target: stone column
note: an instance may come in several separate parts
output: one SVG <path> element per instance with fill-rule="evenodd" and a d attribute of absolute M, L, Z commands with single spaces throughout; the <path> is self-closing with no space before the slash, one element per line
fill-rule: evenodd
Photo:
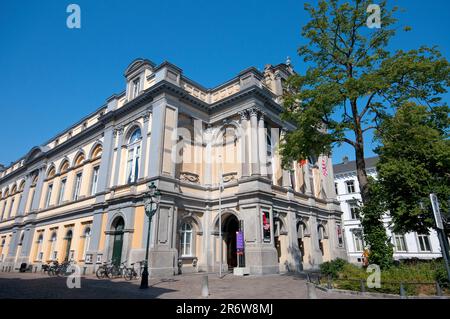
<path fill-rule="evenodd" d="M 308 195 L 312 195 L 314 190 L 312 189 L 311 180 L 311 174 L 309 164 L 310 166 L 309 160 L 307 160 L 307 161 L 304 168 L 304 172 L 305 188 L 305 194 Z"/>
<path fill-rule="evenodd" d="M 250 145 L 251 163 L 251 175 L 260 175 L 260 171 L 258 153 L 258 128 L 257 117 L 258 109 L 256 108 L 251 108 L 249 112 L 250 112 L 250 129 L 251 141 L 249 147 Z"/>
<path fill-rule="evenodd" d="M 248 154 L 249 150 L 249 146 L 248 139 L 249 141 L 248 132 L 248 116 L 247 111 L 240 111 L 239 114 L 241 118 L 241 142 L 240 155 L 240 159 L 242 162 L 242 172 L 241 177 L 245 177 L 249 176 L 249 164 L 248 166 L 249 158 Z"/>
<path fill-rule="evenodd" d="M 290 173 L 288 170 L 282 169 L 282 185 L 283 187 L 291 189 L 292 187 L 292 185 L 290 177 Z M 284 138 L 286 134 L 287 133 L 285 129 L 282 129 L 281 132 L 281 143 L 285 143 Z"/>
<path fill-rule="evenodd" d="M 212 185 L 212 139 L 213 137 L 212 128 L 208 126 L 205 132 L 206 149 L 205 151 L 204 166 L 203 164 L 204 170 L 204 183 L 207 187 Z"/>
<path fill-rule="evenodd" d="M 18 208 L 17 215 L 18 216 L 24 215 L 27 201 L 29 196 L 29 193 L 32 181 L 32 176 L 28 175 L 27 175 L 25 180 L 25 184 L 24 189 L 21 196 Z"/>
<path fill-rule="evenodd" d="M 146 165 L 145 167 L 147 157 L 148 157 L 147 151 L 148 137 L 149 132 L 148 131 L 151 114 L 150 112 L 146 111 L 146 112 L 143 117 L 144 124 L 143 131 L 142 139 L 141 158 L 141 162 L 140 166 L 138 179 L 142 179 L 145 175 L 145 171 Z"/>
<path fill-rule="evenodd" d="M 39 206 L 42 193 L 43 186 L 45 178 L 45 172 L 46 166 L 42 166 L 44 167 L 39 168 L 38 179 L 36 184 L 35 191 L 33 198 L 33 201 L 31 205 L 31 211 L 39 209 Z"/>
<path fill-rule="evenodd" d="M 112 185 L 113 186 L 117 186 L 119 181 L 118 181 L 120 173 L 121 163 L 121 158 L 123 141 L 124 137 L 123 136 L 123 127 L 119 127 L 115 132 L 118 140 L 117 151 L 116 161 L 115 166 L 114 175 L 114 179 Z"/>
<path fill-rule="evenodd" d="M 265 127 L 264 122 L 264 113 L 261 112 L 258 124 L 258 146 L 259 154 L 260 174 L 263 176 L 267 176 L 267 139 Z"/>
<path fill-rule="evenodd" d="M 113 125 L 110 125 L 105 128 L 102 149 L 102 154 L 100 162 L 99 175 L 98 177 L 97 192 L 101 195 L 97 196 L 96 202 L 104 202 L 104 194 L 103 194 L 110 185 L 111 171 L 112 162 L 113 150 L 114 132 Z"/>
<path fill-rule="evenodd" d="M 152 108 L 152 131 L 150 143 L 150 153 L 151 159 L 148 164 L 148 177 L 155 177 L 160 175 L 162 170 L 162 162 L 164 147 L 163 143 L 164 135 L 165 121 L 166 99 L 160 99 L 153 104 Z"/>

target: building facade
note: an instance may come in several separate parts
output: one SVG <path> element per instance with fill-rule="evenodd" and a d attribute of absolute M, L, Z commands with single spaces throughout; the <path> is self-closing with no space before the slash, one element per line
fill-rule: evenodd
<path fill-rule="evenodd" d="M 313 157 L 303 165 L 292 163 L 292 170 L 283 170 L 277 148 L 284 132 L 294 127 L 280 120 L 282 83 L 293 71 L 289 64 L 267 65 L 263 72 L 251 67 L 215 89 L 207 89 L 186 77 L 180 68 L 167 62 L 158 65 L 146 59 L 137 59 L 125 70 L 126 88 L 122 93 L 111 96 L 103 106 L 42 145 L 32 148 L 26 156 L 1 171 L 0 179 L 0 271 L 16 271 L 22 262 L 39 267 L 53 260 L 72 260 L 91 271 L 104 262 L 110 261 L 131 263 L 144 260 L 148 225 L 143 199 L 149 182 L 154 182 L 162 193 L 158 211 L 151 223 L 149 265 L 152 277 L 178 274 L 180 265 L 182 272 L 227 270 L 236 266 L 236 233 L 239 229 L 244 235 L 246 265 L 252 274 L 264 274 L 315 268 L 325 260 L 346 256 L 340 232 L 341 213 L 334 194 L 331 161 L 327 156 Z M 324 163 L 327 174 L 323 174 L 319 163 Z"/>
<path fill-rule="evenodd" d="M 345 157 L 343 162 L 334 165 L 335 181 L 335 190 L 343 212 L 342 219 L 346 249 L 349 261 L 355 263 L 363 263 L 363 251 L 365 246 L 361 224 L 359 217 L 358 206 L 361 200 L 360 191 L 356 173 L 356 166 L 355 161 L 349 161 Z M 391 241 L 394 251 L 393 257 L 397 260 L 414 258 L 425 259 L 441 258 L 441 253 L 439 240 L 436 231 L 431 228 L 429 234 L 408 233 L 404 234 L 394 234 L 391 228 L 392 221 L 388 213 L 383 216 L 383 222 L 385 226 L 387 234 Z M 376 178 L 377 174 L 376 169 L 377 157 L 366 158 L 366 168 L 368 176 Z"/>

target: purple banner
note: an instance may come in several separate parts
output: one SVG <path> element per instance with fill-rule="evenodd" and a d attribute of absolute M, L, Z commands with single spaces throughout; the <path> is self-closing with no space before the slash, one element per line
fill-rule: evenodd
<path fill-rule="evenodd" d="M 236 245 L 237 251 L 238 252 L 243 252 L 244 250 L 244 240 L 243 233 L 242 231 L 238 231 L 237 233 L 236 231 L 236 241 L 237 247 Z"/>

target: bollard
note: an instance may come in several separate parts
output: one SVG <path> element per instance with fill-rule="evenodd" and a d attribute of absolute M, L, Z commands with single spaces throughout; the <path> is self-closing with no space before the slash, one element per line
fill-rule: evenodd
<path fill-rule="evenodd" d="M 37 266 L 35 266 L 34 273 L 37 273 Z"/>
<path fill-rule="evenodd" d="M 401 281 L 400 286 L 400 295 L 402 299 L 405 299 L 406 298 L 406 294 L 403 283 Z"/>
<path fill-rule="evenodd" d="M 83 275 L 86 275 L 86 271 L 87 267 L 85 265 L 83 268 Z"/>
<path fill-rule="evenodd" d="M 360 287 L 361 293 L 365 293 L 365 285 L 364 280 L 361 279 L 360 282 Z"/>
<path fill-rule="evenodd" d="M 442 296 L 442 290 L 438 281 L 436 281 L 436 295 L 438 296 Z"/>
<path fill-rule="evenodd" d="M 328 276 L 327 287 L 328 289 L 332 289 L 332 279 L 330 275 Z"/>
<path fill-rule="evenodd" d="M 202 297 L 208 297 L 209 295 L 209 290 L 208 277 L 206 274 L 202 279 Z"/>
<path fill-rule="evenodd" d="M 309 282 L 306 283 L 307 287 L 307 295 L 308 299 L 317 299 L 316 288 L 314 284 Z"/>

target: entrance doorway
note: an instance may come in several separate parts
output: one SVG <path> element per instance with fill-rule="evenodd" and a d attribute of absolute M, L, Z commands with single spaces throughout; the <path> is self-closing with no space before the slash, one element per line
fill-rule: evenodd
<path fill-rule="evenodd" d="M 237 258 L 237 250 L 236 233 L 239 229 L 239 222 L 235 215 L 231 215 L 224 221 L 223 228 L 223 239 L 226 245 L 226 255 L 228 267 L 230 269 L 238 266 Z"/>
<path fill-rule="evenodd" d="M 113 229 L 114 233 L 112 258 L 111 259 L 113 264 L 119 266 L 121 262 L 122 256 L 123 239 L 124 221 L 122 217 L 118 217 L 114 223 L 113 224 Z"/>

